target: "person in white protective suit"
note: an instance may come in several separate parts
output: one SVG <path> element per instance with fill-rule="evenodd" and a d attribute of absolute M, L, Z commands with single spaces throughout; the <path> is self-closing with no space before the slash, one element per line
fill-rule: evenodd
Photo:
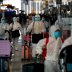
<path fill-rule="evenodd" d="M 59 72 L 59 70 L 60 72 L 58 63 L 59 49 L 61 48 L 62 42 L 61 37 L 61 33 L 60 29 L 58 25 L 52 25 L 49 32 L 49 40 L 47 44 L 47 51 L 44 64 L 45 66 L 44 65 L 45 71 L 43 72 Z M 45 44 L 46 38 L 41 40 L 40 40 L 37 45 L 36 47 L 36 51 L 37 55 L 41 55 L 42 53 L 42 49 Z"/>
<path fill-rule="evenodd" d="M 67 46 L 72 45 L 72 36 L 71 36 L 67 38 L 62 45 L 61 50 Z"/>
<path fill-rule="evenodd" d="M 35 19 L 33 19 L 31 25 L 30 23 L 27 29 L 27 32 L 31 32 L 32 36 L 32 57 L 35 58 L 36 52 L 36 45 L 40 39 L 43 39 L 43 32 L 47 32 L 46 31 L 44 24 L 40 19 L 40 15 L 35 15 Z"/>
<path fill-rule="evenodd" d="M 62 19 L 61 15 L 59 15 L 55 23 L 56 24 L 58 24 L 61 28 L 65 25 L 63 24 L 66 24 L 64 20 Z"/>
<path fill-rule="evenodd" d="M 47 33 L 49 30 L 50 25 L 49 22 L 46 21 L 44 17 L 42 17 L 42 20 L 45 25 L 46 31 Z"/>
<path fill-rule="evenodd" d="M 13 19 L 13 23 L 10 24 L 10 29 L 12 33 L 12 40 L 13 44 L 14 48 L 13 46 L 14 50 L 18 50 L 18 41 L 20 34 L 19 30 L 21 29 L 21 26 L 19 22 L 17 22 L 17 18 L 15 16 Z"/>
<path fill-rule="evenodd" d="M 9 39 L 9 31 L 8 33 L 9 29 L 9 24 L 6 23 L 4 18 L 1 18 L 0 29 L 0 39 L 2 40 Z"/>

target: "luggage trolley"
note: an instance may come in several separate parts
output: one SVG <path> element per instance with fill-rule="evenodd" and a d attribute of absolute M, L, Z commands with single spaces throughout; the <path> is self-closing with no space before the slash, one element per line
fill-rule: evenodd
<path fill-rule="evenodd" d="M 0 40 L 0 72 L 9 72 L 9 61 L 8 61 L 10 57 L 11 52 L 11 48 L 9 40 Z"/>
<path fill-rule="evenodd" d="M 61 72 L 72 72 L 72 45 L 71 45 L 64 47 L 61 51 L 59 56 L 59 60 Z"/>

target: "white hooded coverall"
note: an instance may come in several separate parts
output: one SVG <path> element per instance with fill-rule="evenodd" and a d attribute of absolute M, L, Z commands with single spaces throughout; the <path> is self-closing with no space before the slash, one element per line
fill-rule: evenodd
<path fill-rule="evenodd" d="M 60 30 L 59 26 L 58 25 L 54 25 L 52 26 L 51 26 L 50 30 L 50 34 L 48 35 L 50 35 L 48 44 L 47 45 L 47 52 L 44 64 L 45 66 L 45 72 L 59 72 L 58 59 L 59 54 L 59 50 L 61 46 L 62 43 L 61 38 L 59 38 L 55 39 L 54 34 L 54 33 L 56 30 Z M 39 41 L 36 47 L 36 52 L 37 54 L 41 54 L 42 53 L 42 49 L 45 44 L 46 39 L 43 39 Z"/>
<path fill-rule="evenodd" d="M 43 32 L 46 32 L 45 26 L 43 22 L 41 21 L 34 21 L 36 22 L 32 22 L 31 25 L 30 23 L 27 29 L 27 32 L 32 32 L 32 57 L 35 57 L 36 53 L 36 45 L 38 42 L 38 36 L 40 38 L 43 39 L 43 36 L 41 35 L 39 36 L 36 35 L 43 34 Z M 34 38 L 35 34 L 37 37 Z M 33 35 L 34 35 L 34 36 L 33 37 Z M 42 37 L 40 37 L 40 36 L 41 36 Z"/>

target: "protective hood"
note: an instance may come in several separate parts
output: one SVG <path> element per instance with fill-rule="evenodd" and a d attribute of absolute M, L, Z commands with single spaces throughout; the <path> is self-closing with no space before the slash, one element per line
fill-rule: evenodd
<path fill-rule="evenodd" d="M 61 16 L 59 14 L 58 19 L 58 21 L 61 21 Z"/>
<path fill-rule="evenodd" d="M 13 22 L 17 22 L 17 18 L 15 17 L 13 17 Z"/>
<path fill-rule="evenodd" d="M 49 31 L 49 36 L 54 37 L 54 33 L 56 30 L 60 30 L 60 29 L 59 25 L 52 25 Z"/>
<path fill-rule="evenodd" d="M 1 22 L 2 24 L 5 23 L 5 19 L 1 18 Z"/>

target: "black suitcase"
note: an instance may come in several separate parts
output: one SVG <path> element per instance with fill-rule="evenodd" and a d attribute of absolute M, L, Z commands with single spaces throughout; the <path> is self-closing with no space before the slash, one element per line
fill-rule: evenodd
<path fill-rule="evenodd" d="M 0 72 L 8 72 L 9 70 L 8 63 L 7 59 L 4 58 L 0 58 Z"/>
<path fill-rule="evenodd" d="M 66 72 L 72 72 L 72 45 L 69 45 L 65 47 L 61 50 L 59 57 L 59 59 L 60 67 Z M 61 63 L 61 59 L 63 59 L 62 61 Z"/>
<path fill-rule="evenodd" d="M 27 64 L 23 65 L 22 70 L 22 72 L 44 72 L 44 64 L 38 63 L 30 63 L 32 64 Z"/>
<path fill-rule="evenodd" d="M 33 68 L 34 64 L 32 63 L 30 64 L 24 64 L 22 67 L 22 72 L 33 72 Z"/>
<path fill-rule="evenodd" d="M 33 72 L 44 72 L 44 64 L 39 63 L 35 63 L 33 68 Z"/>

